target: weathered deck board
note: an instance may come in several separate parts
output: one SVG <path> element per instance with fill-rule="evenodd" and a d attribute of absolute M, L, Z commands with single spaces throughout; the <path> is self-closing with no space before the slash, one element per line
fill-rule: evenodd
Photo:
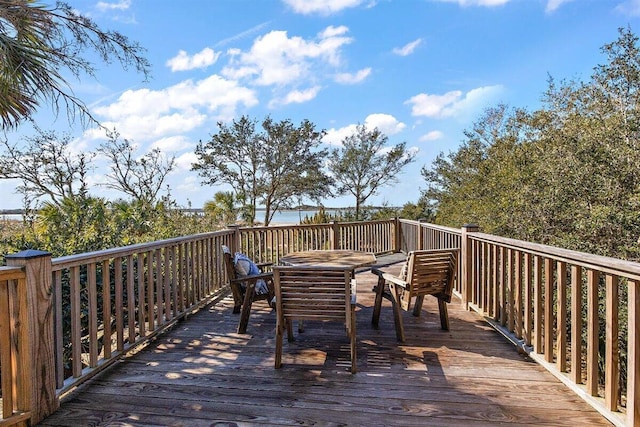
<path fill-rule="evenodd" d="M 427 297 L 420 319 L 404 312 L 406 340 L 404 345 L 397 345 L 390 306 L 385 301 L 380 321 L 381 330 L 374 330 L 370 324 L 373 302 L 373 274 L 360 272 L 357 320 L 359 373 L 349 374 L 349 341 L 339 324 L 305 322 L 305 333 L 297 334 L 295 343 L 284 343 L 283 369 L 273 369 L 275 316 L 265 304 L 255 303 L 247 335 L 236 335 L 238 316 L 231 313 L 231 297 L 192 316 L 146 348 L 80 388 L 63 403 L 59 411 L 41 424 L 47 426 L 114 425 L 120 426 L 303 425 L 492 426 L 502 425 L 595 426 L 611 424 L 542 368 L 521 354 L 472 312 L 463 311 L 455 300 L 449 307 L 451 331 L 441 331 L 435 299 Z"/>

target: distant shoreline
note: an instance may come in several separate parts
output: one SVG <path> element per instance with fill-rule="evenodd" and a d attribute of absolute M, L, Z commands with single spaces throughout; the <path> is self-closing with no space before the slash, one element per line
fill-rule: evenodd
<path fill-rule="evenodd" d="M 302 206 L 304 207 L 281 209 L 276 210 L 282 212 L 314 211 L 319 211 L 317 210 L 323 209 L 326 211 L 344 211 L 356 209 L 353 207 L 346 207 L 306 206 Z M 23 209 L 0 209 L 0 215 L 23 215 L 26 211 Z M 185 212 L 203 213 L 205 209 L 201 208 L 183 208 L 178 210 Z M 366 208 L 371 209 L 379 209 L 384 208 L 379 206 L 366 206 Z M 262 212 L 266 210 L 265 208 L 258 208 L 255 210 Z M 393 209 L 399 207 L 389 207 Z"/>

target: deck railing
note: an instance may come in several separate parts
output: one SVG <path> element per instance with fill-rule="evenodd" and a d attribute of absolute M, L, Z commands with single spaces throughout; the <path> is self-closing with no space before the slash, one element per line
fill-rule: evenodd
<path fill-rule="evenodd" d="M 0 363 L 2 378 L 3 414 L 0 425 L 36 423 L 57 408 L 59 396 L 104 369 L 128 351 L 144 343 L 179 320 L 226 291 L 221 244 L 243 252 L 260 262 L 275 262 L 288 252 L 319 249 L 351 249 L 379 253 L 454 247 L 462 248 L 455 291 L 466 307 L 478 311 L 503 334 L 599 410 L 608 419 L 618 425 L 640 425 L 638 386 L 639 346 L 640 264 L 487 235 L 468 225 L 459 230 L 415 221 L 392 220 L 369 222 L 267 227 L 233 227 L 222 231 L 53 259 L 41 252 L 28 251 L 6 257 L 9 266 L 0 270 Z M 621 383 L 620 361 L 626 361 L 626 384 Z"/>
<path fill-rule="evenodd" d="M 464 232 L 462 238 L 466 241 L 468 270 L 465 286 L 466 302 L 473 308 L 482 313 L 517 344 L 615 424 L 625 425 L 625 411 L 628 425 L 640 424 L 638 388 L 640 360 L 639 311 L 640 264 L 475 232 Z M 626 367 L 625 375 L 621 375 L 621 366 Z"/>
<path fill-rule="evenodd" d="M 341 250 L 358 250 L 378 254 L 396 251 L 396 238 L 398 232 L 396 219 L 364 222 L 348 222 L 342 223 L 335 221 L 328 224 L 295 225 L 260 227 L 239 227 L 237 247 L 258 262 L 277 262 L 279 258 L 291 252 L 310 250 L 336 249 Z"/>

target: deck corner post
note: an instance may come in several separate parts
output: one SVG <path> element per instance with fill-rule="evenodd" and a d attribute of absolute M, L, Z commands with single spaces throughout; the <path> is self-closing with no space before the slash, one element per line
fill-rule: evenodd
<path fill-rule="evenodd" d="M 474 224 L 466 224 L 462 227 L 461 252 L 460 256 L 461 268 L 461 274 L 462 276 L 460 281 L 461 287 L 461 292 L 462 304 L 465 309 L 469 309 L 470 297 L 472 294 L 472 273 L 473 269 L 472 265 L 473 261 L 472 244 L 470 234 L 479 231 L 479 227 Z"/>
<path fill-rule="evenodd" d="M 54 325 L 54 294 L 52 286 L 52 274 L 51 253 L 35 250 L 27 250 L 5 256 L 7 265 L 24 268 L 26 280 L 19 284 L 16 294 L 17 299 L 15 307 L 18 311 L 18 315 L 26 325 L 22 328 L 23 334 L 17 338 L 24 342 L 17 344 L 24 350 L 17 367 L 17 375 L 20 380 L 18 395 L 22 395 L 17 401 L 18 405 L 28 406 L 20 409 L 31 413 L 30 425 L 36 425 L 59 408 L 59 399 L 56 393 Z"/>

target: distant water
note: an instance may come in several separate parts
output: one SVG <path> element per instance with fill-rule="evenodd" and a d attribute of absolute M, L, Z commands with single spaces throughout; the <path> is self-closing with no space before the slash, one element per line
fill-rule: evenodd
<path fill-rule="evenodd" d="M 274 215 L 271 224 L 275 225 L 282 224 L 298 224 L 306 217 L 310 218 L 318 212 L 316 208 L 315 210 L 285 210 L 277 211 Z M 264 218 L 264 210 L 257 210 L 256 221 L 263 222 Z M 334 209 L 325 209 L 326 215 L 334 215 L 339 211 Z"/>
<path fill-rule="evenodd" d="M 280 224 L 299 224 L 306 216 L 311 217 L 317 213 L 317 208 L 312 210 L 285 210 L 277 211 L 274 215 L 271 224 L 275 225 Z M 19 214 L 4 214 L 0 216 L 0 220 L 16 220 L 21 221 L 23 216 Z M 257 209 L 256 221 L 264 222 L 264 210 Z M 340 210 L 334 209 L 326 209 L 325 212 L 330 215 L 334 215 Z"/>

